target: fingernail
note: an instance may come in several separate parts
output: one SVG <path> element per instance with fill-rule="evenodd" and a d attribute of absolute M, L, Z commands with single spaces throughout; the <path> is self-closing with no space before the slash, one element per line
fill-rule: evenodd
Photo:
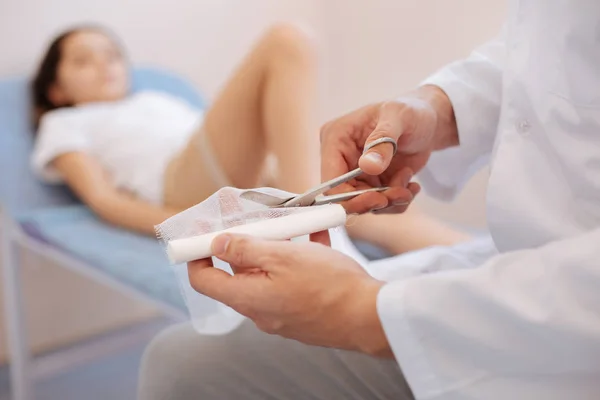
<path fill-rule="evenodd" d="M 372 163 L 379 165 L 380 165 L 383 163 L 383 159 L 381 155 L 378 153 L 373 151 L 368 153 L 363 156 L 366 160 L 368 160 Z"/>
<path fill-rule="evenodd" d="M 212 244 L 212 248 L 213 254 L 217 255 L 225 253 L 230 243 L 231 239 L 229 235 L 220 235 L 213 240 Z"/>
<path fill-rule="evenodd" d="M 392 204 L 395 206 L 404 206 L 409 204 L 409 202 L 405 201 L 397 201 Z"/>
<path fill-rule="evenodd" d="M 371 209 L 371 212 L 375 212 L 381 210 L 382 210 L 388 207 L 389 206 L 385 205 L 383 206 L 378 206 Z"/>

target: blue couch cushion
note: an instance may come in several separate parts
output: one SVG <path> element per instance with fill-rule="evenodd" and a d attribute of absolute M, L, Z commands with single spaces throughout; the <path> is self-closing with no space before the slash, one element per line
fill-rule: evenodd
<path fill-rule="evenodd" d="M 185 306 L 176 277 L 169 264 L 164 251 L 155 238 L 138 235 L 106 224 L 98 220 L 87 207 L 80 205 L 73 205 L 28 211 L 18 216 L 18 220 L 27 235 L 52 246 L 84 262 L 90 267 L 161 302 L 181 310 L 185 312 Z"/>

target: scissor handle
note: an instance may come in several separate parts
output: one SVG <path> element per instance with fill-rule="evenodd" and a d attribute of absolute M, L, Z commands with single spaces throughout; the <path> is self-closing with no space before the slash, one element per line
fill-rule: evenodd
<path fill-rule="evenodd" d="M 356 167 L 356 169 L 325 182 L 320 185 L 315 187 L 304 193 L 289 200 L 282 205 L 284 207 L 307 206 L 313 205 L 317 197 L 331 189 L 358 177 L 363 173 L 362 169 Z M 397 144 L 395 140 L 387 137 L 383 137 L 375 140 L 364 147 L 364 152 L 368 151 L 369 149 L 382 143 L 389 143 L 394 146 L 393 151 L 395 155 L 397 148 Z"/>
<path fill-rule="evenodd" d="M 397 141 L 392 138 L 387 137 L 383 137 L 378 139 L 377 139 L 364 146 L 363 153 L 364 154 L 365 153 L 372 148 L 382 143 L 388 143 L 392 145 L 393 147 L 393 155 L 395 155 L 397 151 Z"/>

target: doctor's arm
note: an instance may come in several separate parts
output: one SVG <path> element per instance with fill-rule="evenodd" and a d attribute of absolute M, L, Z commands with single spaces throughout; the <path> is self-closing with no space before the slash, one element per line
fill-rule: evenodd
<path fill-rule="evenodd" d="M 141 201 L 118 190 L 112 183 L 102 167 L 90 156 L 83 152 L 69 152 L 58 157 L 51 163 L 64 178 L 66 182 L 82 202 L 89 206 L 98 216 L 107 222 L 117 226 L 150 235 L 154 235 L 154 226 L 162 222 L 176 213 L 176 210 L 170 210 Z"/>
<path fill-rule="evenodd" d="M 442 89 L 451 103 L 457 128 L 459 145 L 433 153 L 427 165 L 418 175 L 419 180 L 428 186 L 435 196 L 445 200 L 450 200 L 458 193 L 458 189 L 476 172 L 486 164 L 494 143 L 499 120 L 502 97 L 502 84 L 506 52 L 504 29 L 498 36 L 476 49 L 466 58 L 447 65 L 421 83 L 425 85 L 433 85 Z"/>
<path fill-rule="evenodd" d="M 417 398 L 451 398 L 455 395 L 465 398 L 483 398 L 487 392 L 501 389 L 507 380 L 524 386 L 515 392 L 526 393 L 527 385 L 538 383 L 548 389 L 547 398 L 591 398 L 580 395 L 597 376 L 600 360 L 600 317 L 600 263 L 600 227 L 584 234 L 548 244 L 543 247 L 508 253 L 494 257 L 480 268 L 439 273 L 390 283 L 383 287 L 378 296 L 378 311 L 391 347 Z M 553 383 L 559 375 L 565 391 L 565 377 L 573 385 L 571 394 L 565 397 L 553 392 Z"/>
<path fill-rule="evenodd" d="M 600 311 L 600 226 L 593 230 L 539 247 L 494 256 L 478 268 L 458 269 L 388 283 L 379 291 L 377 304 L 379 316 L 392 350 L 416 397 L 430 399 L 487 398 L 491 392 L 509 399 L 516 392 L 527 398 L 528 388 L 535 386 L 537 398 L 544 391 L 544 399 L 597 398 L 599 361 Z M 451 200 L 475 171 L 487 162 L 496 136 L 502 99 L 502 79 L 506 49 L 503 39 L 499 37 L 474 52 L 466 59 L 450 65 L 425 81 L 444 90 L 452 104 L 457 124 L 460 145 L 433 154 L 428 164 L 419 175 L 425 191 L 441 199 Z M 445 262 L 441 253 L 439 263 Z"/>

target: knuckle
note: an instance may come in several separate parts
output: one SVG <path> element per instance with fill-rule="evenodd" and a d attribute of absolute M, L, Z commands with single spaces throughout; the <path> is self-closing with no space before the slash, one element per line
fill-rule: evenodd
<path fill-rule="evenodd" d="M 230 258 L 232 263 L 240 265 L 245 265 L 246 257 L 247 250 L 249 246 L 249 239 L 245 237 L 237 237 L 232 240 L 229 246 Z"/>
<path fill-rule="evenodd" d="M 327 134 L 327 125 L 325 125 L 320 129 L 319 133 L 319 137 L 321 144 L 324 141 L 325 137 Z"/>
<path fill-rule="evenodd" d="M 379 139 L 386 137 L 388 137 L 392 128 L 391 123 L 387 121 L 381 121 L 378 125 L 376 129 L 371 133 L 368 139 L 368 143 L 372 142 Z"/>
<path fill-rule="evenodd" d="M 415 113 L 416 111 L 414 105 L 409 102 L 400 99 L 398 100 L 389 101 L 382 104 L 382 111 L 385 111 L 387 114 L 400 116 L 403 118 L 412 117 L 416 115 Z"/>
<path fill-rule="evenodd" d="M 331 121 L 326 123 L 321 127 L 319 134 L 321 142 L 323 142 L 331 133 L 331 128 L 335 122 Z"/>
<path fill-rule="evenodd" d="M 386 110 L 387 111 L 396 111 L 401 109 L 405 107 L 407 105 L 401 100 L 389 100 L 387 101 L 386 101 L 381 104 L 381 108 Z"/>
<path fill-rule="evenodd" d="M 283 321 L 276 319 L 271 320 L 269 319 L 261 319 L 255 321 L 256 326 L 262 331 L 268 334 L 277 334 L 282 332 L 284 325 Z"/>
<path fill-rule="evenodd" d="M 401 112 L 401 117 L 405 120 L 409 121 L 413 121 L 414 119 L 418 118 L 418 114 L 416 109 L 413 107 L 405 107 Z"/>
<path fill-rule="evenodd" d="M 257 328 L 261 331 L 265 333 L 269 333 L 268 330 L 267 324 L 262 320 L 258 319 L 255 319 L 253 320 Z"/>

